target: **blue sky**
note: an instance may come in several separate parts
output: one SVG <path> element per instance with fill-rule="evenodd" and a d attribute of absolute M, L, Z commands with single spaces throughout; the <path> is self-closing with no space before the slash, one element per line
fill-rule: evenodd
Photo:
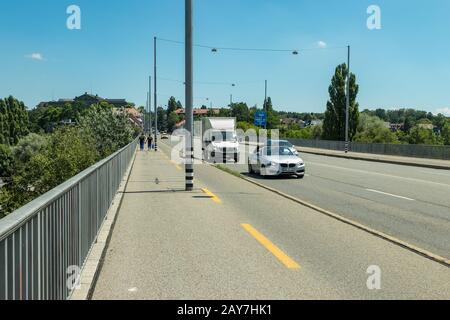
<path fill-rule="evenodd" d="M 264 98 L 264 79 L 269 81 L 269 93 L 277 109 L 302 112 L 323 112 L 328 98 L 328 87 L 336 65 L 346 61 L 346 50 L 333 48 L 352 45 L 352 70 L 356 75 L 361 90 L 358 99 L 361 108 L 387 108 L 410 107 L 433 111 L 449 108 L 450 58 L 450 1 L 446 0 L 341 0 L 195 0 L 195 43 L 223 47 L 300 49 L 299 56 L 284 53 L 219 51 L 216 55 L 203 48 L 195 48 L 195 105 L 214 103 L 214 107 L 227 105 L 231 93 L 235 100 L 261 105 Z M 32 108 L 40 101 L 77 96 L 87 91 L 108 98 L 125 98 L 141 106 L 145 103 L 148 77 L 152 72 L 153 36 L 184 41 L 184 0 L 5 0 L 0 2 L 0 37 L 2 44 L 0 55 L 0 96 L 14 95 Z M 159 41 L 159 78 L 184 80 L 184 57 L 183 46 Z M 164 105 L 171 94 L 184 102 L 184 89 L 181 83 L 159 80 L 159 101 Z M 382 13 L 382 30 L 370 30 L 366 27 L 367 7 L 372 4 L 379 5 Z M 68 30 L 66 9 L 73 3 L 81 8 L 81 30 Z M 318 41 L 326 43 L 326 49 L 301 51 L 304 48 L 318 48 Z M 236 87 L 225 84 L 206 84 L 202 82 L 235 83 Z"/>

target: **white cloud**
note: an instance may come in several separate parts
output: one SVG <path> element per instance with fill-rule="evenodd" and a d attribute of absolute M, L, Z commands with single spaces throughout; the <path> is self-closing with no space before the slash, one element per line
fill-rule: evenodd
<path fill-rule="evenodd" d="M 327 47 L 327 43 L 326 43 L 323 41 L 318 41 L 317 44 L 318 47 L 321 48 L 325 48 Z"/>
<path fill-rule="evenodd" d="M 38 61 L 43 61 L 45 60 L 42 54 L 40 53 L 33 53 L 25 56 L 27 57 L 27 58 Z"/>
<path fill-rule="evenodd" d="M 448 107 L 443 107 L 445 108 L 440 108 L 435 110 L 434 114 L 436 114 L 436 115 L 440 113 L 446 115 L 446 116 L 450 116 L 450 108 Z"/>

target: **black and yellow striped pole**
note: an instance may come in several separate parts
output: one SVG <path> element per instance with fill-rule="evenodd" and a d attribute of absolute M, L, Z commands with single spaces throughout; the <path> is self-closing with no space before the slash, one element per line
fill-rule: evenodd
<path fill-rule="evenodd" d="M 158 150 L 157 144 L 158 138 L 157 139 L 158 131 L 158 124 L 157 103 L 157 37 L 154 37 L 154 80 L 153 78 L 154 84 L 154 103 L 155 123 L 155 135 L 154 140 L 155 152 L 159 151 Z"/>
<path fill-rule="evenodd" d="M 192 191 L 194 187 L 194 159 L 193 136 L 193 36 L 192 31 L 193 27 L 192 10 L 192 0 L 185 0 L 185 78 L 185 98 L 186 110 L 185 114 L 186 120 L 185 161 L 186 191 Z"/>

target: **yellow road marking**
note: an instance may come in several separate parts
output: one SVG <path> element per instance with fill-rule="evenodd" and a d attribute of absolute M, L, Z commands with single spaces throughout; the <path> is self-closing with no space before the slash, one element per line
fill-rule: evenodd
<path fill-rule="evenodd" d="M 288 256 L 280 249 L 268 239 L 249 224 L 241 224 L 241 226 L 263 246 L 270 252 L 288 268 L 291 269 L 300 269 L 300 265 L 298 264 Z"/>
<path fill-rule="evenodd" d="M 172 160 L 171 163 L 175 165 L 175 166 L 180 172 L 182 170 L 181 166 L 179 166 L 176 162 Z"/>
<path fill-rule="evenodd" d="M 221 204 L 219 203 L 223 203 L 222 202 L 217 196 L 207 189 L 205 188 L 203 188 L 202 191 L 206 194 L 215 202 Z"/>

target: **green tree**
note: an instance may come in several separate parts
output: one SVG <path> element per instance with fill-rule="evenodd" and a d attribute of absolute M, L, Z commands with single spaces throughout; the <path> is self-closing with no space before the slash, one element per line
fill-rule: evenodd
<path fill-rule="evenodd" d="M 173 132 L 176 126 L 176 125 L 180 120 L 180 118 L 178 114 L 174 111 L 168 115 L 167 124 L 167 128 L 169 132 Z"/>
<path fill-rule="evenodd" d="M 373 143 L 398 143 L 397 136 L 386 125 L 384 121 L 379 118 L 375 116 L 371 116 L 365 113 L 360 115 L 359 123 L 357 129 L 357 133 L 352 140 L 356 142 Z"/>
<path fill-rule="evenodd" d="M 450 120 L 447 120 L 445 125 L 443 126 L 442 131 L 442 138 L 445 145 L 450 145 Z"/>
<path fill-rule="evenodd" d="M 267 129 L 274 129 L 279 127 L 280 123 L 280 119 L 277 112 L 274 110 L 272 102 L 271 97 L 268 97 L 266 102 L 265 105 L 265 110 L 263 110 L 267 112 Z"/>
<path fill-rule="evenodd" d="M 173 111 L 174 113 L 177 109 L 177 102 L 175 98 L 176 97 L 171 96 L 168 102 L 167 114 L 167 118 Z"/>
<path fill-rule="evenodd" d="M 157 111 L 158 119 L 158 130 L 159 132 L 168 130 L 167 129 L 167 114 L 165 110 L 161 107 L 158 107 Z"/>
<path fill-rule="evenodd" d="M 42 151 L 46 145 L 47 141 L 46 137 L 34 133 L 30 133 L 30 134 L 23 138 L 19 140 L 18 144 L 12 148 L 12 154 L 14 158 L 15 163 L 19 166 L 23 165 L 30 161 L 32 157 L 36 155 Z"/>
<path fill-rule="evenodd" d="M 323 127 L 323 138 L 329 140 L 345 140 L 346 105 L 346 81 L 348 73 L 348 69 L 346 64 L 341 64 L 336 69 L 329 88 L 330 99 L 327 103 L 327 107 Z M 350 96 L 349 119 L 349 137 L 351 141 L 357 130 L 359 115 L 359 106 L 356 99 L 359 89 L 359 87 L 356 83 L 356 77 L 352 72 L 350 75 Z"/>
<path fill-rule="evenodd" d="M 443 141 L 432 131 L 434 130 L 418 127 L 420 126 L 415 126 L 415 127 L 411 129 L 409 136 L 409 140 L 408 138 L 410 144 L 417 144 L 438 145 L 443 144 Z"/>
<path fill-rule="evenodd" d="M 111 109 L 107 109 L 97 106 L 92 106 L 79 121 L 80 128 L 86 136 L 91 137 L 100 158 L 104 158 L 131 142 L 134 134 L 133 126 L 124 112 L 115 112 Z"/>
<path fill-rule="evenodd" d="M 12 153 L 9 146 L 8 145 L 0 144 L 0 178 L 10 177 L 13 172 L 14 161 L 13 158 Z"/>
<path fill-rule="evenodd" d="M 250 119 L 250 114 L 249 109 L 246 103 L 241 102 L 239 103 L 235 103 L 231 104 L 230 108 L 231 116 L 236 118 L 238 123 L 239 122 L 244 121 L 249 123 Z"/>
<path fill-rule="evenodd" d="M 28 113 L 24 104 L 13 97 L 9 96 L 10 97 L 0 100 L 0 143 L 9 145 L 13 145 L 17 144 L 18 140 L 22 137 L 28 134 L 29 130 L 29 122 Z"/>
<path fill-rule="evenodd" d="M 4 216 L 62 183 L 95 163 L 98 154 L 94 144 L 92 143 L 91 138 L 83 134 L 83 132 L 76 127 L 65 127 L 55 131 L 55 133 L 51 135 L 47 144 L 41 152 L 34 155 L 12 178 L 12 182 L 0 190 L 0 200 L 2 204 L 0 211 L 0 216 Z"/>

